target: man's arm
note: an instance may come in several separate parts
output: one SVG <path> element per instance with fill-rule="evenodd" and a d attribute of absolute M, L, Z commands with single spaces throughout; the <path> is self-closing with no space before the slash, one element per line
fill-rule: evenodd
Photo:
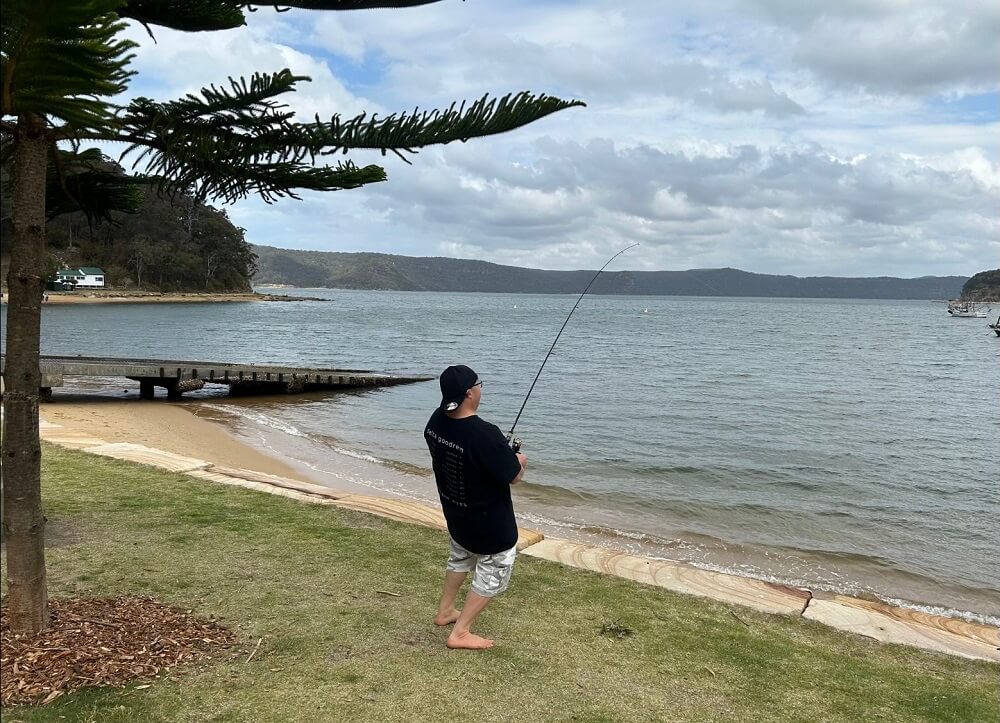
<path fill-rule="evenodd" d="M 527 461 L 526 455 L 520 452 L 517 452 L 516 456 L 520 465 L 520 469 L 516 476 L 510 482 L 511 486 L 517 484 L 522 478 L 526 467 Z"/>

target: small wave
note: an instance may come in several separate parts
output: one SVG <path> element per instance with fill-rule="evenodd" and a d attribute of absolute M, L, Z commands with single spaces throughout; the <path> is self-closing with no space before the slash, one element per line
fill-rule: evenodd
<path fill-rule="evenodd" d="M 662 544 L 663 540 L 647 533 L 629 531 L 616 528 L 609 528 L 600 526 L 583 524 L 578 527 L 581 531 L 593 534 L 624 538 L 640 542 L 656 542 Z"/>
<path fill-rule="evenodd" d="M 653 468 L 647 468 L 647 471 L 655 471 L 667 474 L 699 474 L 708 470 L 698 467 L 681 465 L 680 466 Z"/>
<path fill-rule="evenodd" d="M 903 599 L 879 596 L 881 600 L 891 605 L 943 617 L 959 618 L 974 623 L 996 627 L 1000 627 L 1000 616 L 996 616 L 938 606 L 920 604 Z"/>
<path fill-rule="evenodd" d="M 776 479 L 770 480 L 771 484 L 777 487 L 787 488 L 811 492 L 818 492 L 827 489 L 827 485 L 817 482 L 808 481 L 801 478 L 792 478 L 790 479 Z"/>
<path fill-rule="evenodd" d="M 543 526 L 575 530 L 581 530 L 586 526 L 581 523 L 574 522 L 566 519 L 560 520 L 555 519 L 529 511 L 520 510 L 516 513 L 518 518 Z"/>
<path fill-rule="evenodd" d="M 429 477 L 433 477 L 433 469 L 404 461 L 385 459 L 380 462 L 396 470 L 412 476 Z"/>
<path fill-rule="evenodd" d="M 779 506 L 775 503 L 709 501 L 668 496 L 662 493 L 655 498 L 638 490 L 629 491 L 615 490 L 576 489 L 555 485 L 525 482 L 520 485 L 521 494 L 532 500 L 552 505 L 585 505 L 600 509 L 613 509 L 623 513 L 638 511 L 668 515 L 673 519 L 690 525 L 698 522 L 752 520 L 770 520 L 776 522 L 793 520 L 812 513 L 793 508 Z"/>
<path fill-rule="evenodd" d="M 610 495 L 612 493 L 595 493 L 585 492 L 557 485 L 553 485 L 534 483 L 524 479 L 517 487 L 518 493 L 524 497 L 548 503 L 577 504 L 594 499 L 604 494 Z"/>
<path fill-rule="evenodd" d="M 800 473 L 830 475 L 838 474 L 838 471 L 829 467 L 819 467 L 813 464 L 784 464 L 777 468 L 782 472 L 789 473 Z"/>
<path fill-rule="evenodd" d="M 243 407 L 204 403 L 201 407 L 254 423 L 260 426 L 276 430 L 296 437 L 305 438 L 309 436 L 293 425 L 269 415 Z"/>
<path fill-rule="evenodd" d="M 367 452 L 351 449 L 342 445 L 338 439 L 332 436 L 323 434 L 310 434 L 302 431 L 294 425 L 261 412 L 241 407 L 212 404 L 201 404 L 202 407 L 250 422 L 259 426 L 286 434 L 320 443 L 326 448 L 338 454 L 354 459 L 392 468 L 402 472 L 417 476 L 428 476 L 432 472 L 419 466 L 399 461 L 380 458 Z"/>
<path fill-rule="evenodd" d="M 330 448 L 337 453 L 351 458 L 373 463 L 378 464 L 383 464 L 385 461 L 378 458 L 365 452 L 361 452 L 337 446 L 334 446 Z"/>

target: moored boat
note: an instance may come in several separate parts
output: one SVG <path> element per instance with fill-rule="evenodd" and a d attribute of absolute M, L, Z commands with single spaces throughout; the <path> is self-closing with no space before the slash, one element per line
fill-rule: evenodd
<path fill-rule="evenodd" d="M 954 318 L 985 318 L 988 314 L 990 310 L 989 306 L 978 302 L 957 300 L 949 301 L 947 312 Z"/>

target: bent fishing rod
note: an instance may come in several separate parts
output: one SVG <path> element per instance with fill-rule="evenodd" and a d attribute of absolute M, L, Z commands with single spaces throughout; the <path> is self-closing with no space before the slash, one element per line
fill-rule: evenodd
<path fill-rule="evenodd" d="M 517 453 L 521 447 L 521 440 L 514 437 L 514 430 L 537 382 L 564 329 L 575 311 L 591 287 L 603 271 L 620 255 L 640 244 L 636 243 L 623 249 L 610 258 L 596 273 L 579 297 L 563 323 L 541 365 L 532 383 L 517 415 L 507 435 L 508 444 Z"/>

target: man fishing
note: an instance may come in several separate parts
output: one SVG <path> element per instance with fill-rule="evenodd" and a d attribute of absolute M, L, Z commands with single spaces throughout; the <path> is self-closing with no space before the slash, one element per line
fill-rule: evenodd
<path fill-rule="evenodd" d="M 527 457 L 512 450 L 500 429 L 476 416 L 482 397 L 482 382 L 470 367 L 458 365 L 448 367 L 439 377 L 443 401 L 427 422 L 424 434 L 432 459 L 436 482 L 450 537 L 450 550 L 441 598 L 434 623 L 441 626 L 455 623 L 445 645 L 455 649 L 484 649 L 492 647 L 494 641 L 471 633 L 471 626 L 494 597 L 507 589 L 516 555 L 517 530 L 510 490 L 523 476 Z M 457 595 L 469 571 L 474 571 L 472 585 L 461 612 L 454 607 Z"/>

